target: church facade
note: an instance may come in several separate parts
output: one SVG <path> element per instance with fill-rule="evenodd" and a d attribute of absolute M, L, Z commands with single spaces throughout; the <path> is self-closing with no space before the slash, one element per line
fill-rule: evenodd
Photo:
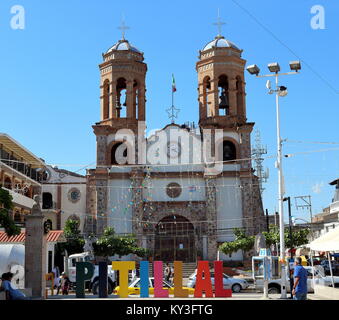
<path fill-rule="evenodd" d="M 134 234 L 142 246 L 149 249 L 153 258 L 168 261 L 179 260 L 192 263 L 199 257 L 210 260 L 217 259 L 217 248 L 222 242 L 234 240 L 233 228 L 242 228 L 249 234 L 256 234 L 263 229 L 263 208 L 258 182 L 251 164 L 251 147 L 250 138 L 254 123 L 247 121 L 244 70 L 246 61 L 242 57 L 242 50 L 219 34 L 200 51 L 196 65 L 198 93 L 198 104 L 191 109 L 199 111 L 199 126 L 171 124 L 145 138 L 146 106 L 146 80 L 147 66 L 144 60 L 144 54 L 123 38 L 103 54 L 103 61 L 100 65 L 101 118 L 93 127 L 97 143 L 97 166 L 87 171 L 87 217 L 84 232 L 100 235 L 106 227 L 113 227 L 117 234 Z M 236 253 L 231 257 L 220 255 L 221 259 L 243 260 L 241 253 Z"/>

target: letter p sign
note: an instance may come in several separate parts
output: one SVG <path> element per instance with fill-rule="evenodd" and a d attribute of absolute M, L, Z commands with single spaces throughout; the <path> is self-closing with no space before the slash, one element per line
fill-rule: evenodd
<path fill-rule="evenodd" d="M 85 296 L 85 281 L 87 280 L 91 280 L 91 277 L 92 279 L 94 273 L 94 269 L 93 265 L 89 262 L 77 262 L 76 265 L 76 297 L 79 298 L 84 298 Z"/>

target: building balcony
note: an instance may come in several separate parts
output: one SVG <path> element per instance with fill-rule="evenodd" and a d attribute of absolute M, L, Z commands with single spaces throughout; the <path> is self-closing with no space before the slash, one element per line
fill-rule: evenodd
<path fill-rule="evenodd" d="M 330 211 L 331 215 L 333 213 L 339 213 L 339 201 L 337 201 L 330 204 Z"/>
<path fill-rule="evenodd" d="M 22 207 L 31 210 L 35 202 L 34 201 L 34 200 L 28 197 L 9 189 L 3 187 L 3 189 L 8 191 L 10 194 L 12 196 L 14 205 Z"/>

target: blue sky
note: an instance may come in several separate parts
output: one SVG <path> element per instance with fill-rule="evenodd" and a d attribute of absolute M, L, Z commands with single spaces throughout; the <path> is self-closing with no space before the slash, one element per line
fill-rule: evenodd
<path fill-rule="evenodd" d="M 283 71 L 289 71 L 288 62 L 300 58 L 303 62 L 301 73 L 295 76 L 282 77 L 280 82 L 289 88 L 289 95 L 281 100 L 282 137 L 291 140 L 310 142 L 339 142 L 338 119 L 338 94 L 339 88 L 337 58 L 339 54 L 338 31 L 339 6 L 335 1 L 313 0 L 286 1 L 279 3 L 267 0 L 254 1 L 244 0 L 212 1 L 206 5 L 206 1 L 138 1 L 132 0 L 127 2 L 102 0 L 93 1 L 67 0 L 3 0 L 0 4 L 0 100 L 1 132 L 6 132 L 48 163 L 75 170 L 95 161 L 95 138 L 91 127 L 99 118 L 99 76 L 98 65 L 102 60 L 101 54 L 121 38 L 118 28 L 123 13 L 130 28 L 125 36 L 131 43 L 145 53 L 145 61 L 148 65 L 147 82 L 147 124 L 149 129 L 161 128 L 169 122 L 165 109 L 171 104 L 171 73 L 175 74 L 177 88 L 176 105 L 181 109 L 178 122 L 198 121 L 196 62 L 199 50 L 216 35 L 217 29 L 213 24 L 216 20 L 218 7 L 223 21 L 228 23 L 223 28 L 223 35 L 244 50 L 243 57 L 249 64 L 256 63 L 265 72 L 267 63 L 278 60 Z M 314 213 L 319 212 L 331 202 L 334 189 L 327 183 L 339 177 L 339 150 L 294 155 L 284 161 L 286 195 L 295 196 L 311 194 Z M 276 151 L 275 97 L 266 94 L 265 80 L 246 75 L 247 89 L 247 118 L 261 130 L 262 143 L 267 146 L 269 155 L 274 155 Z M 270 175 L 264 194 L 264 207 L 273 212 L 277 206 L 277 174 L 271 157 L 264 162 L 265 167 L 269 167 Z M 332 148 L 339 148 L 339 144 L 285 143 L 283 153 L 295 153 Z M 10 28 L 11 6 L 21 4 L 26 11 L 26 25 L 24 30 L 14 30 Z M 315 30 L 311 28 L 311 8 L 315 5 L 323 5 L 325 12 L 325 30 Z M 307 212 L 297 211 L 292 214 L 303 219 L 308 217 Z"/>

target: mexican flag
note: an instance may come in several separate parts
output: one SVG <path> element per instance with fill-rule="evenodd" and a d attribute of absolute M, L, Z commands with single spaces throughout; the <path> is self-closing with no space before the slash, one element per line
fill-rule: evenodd
<path fill-rule="evenodd" d="M 176 92 L 177 89 L 176 88 L 175 79 L 173 73 L 172 76 L 172 92 Z"/>

